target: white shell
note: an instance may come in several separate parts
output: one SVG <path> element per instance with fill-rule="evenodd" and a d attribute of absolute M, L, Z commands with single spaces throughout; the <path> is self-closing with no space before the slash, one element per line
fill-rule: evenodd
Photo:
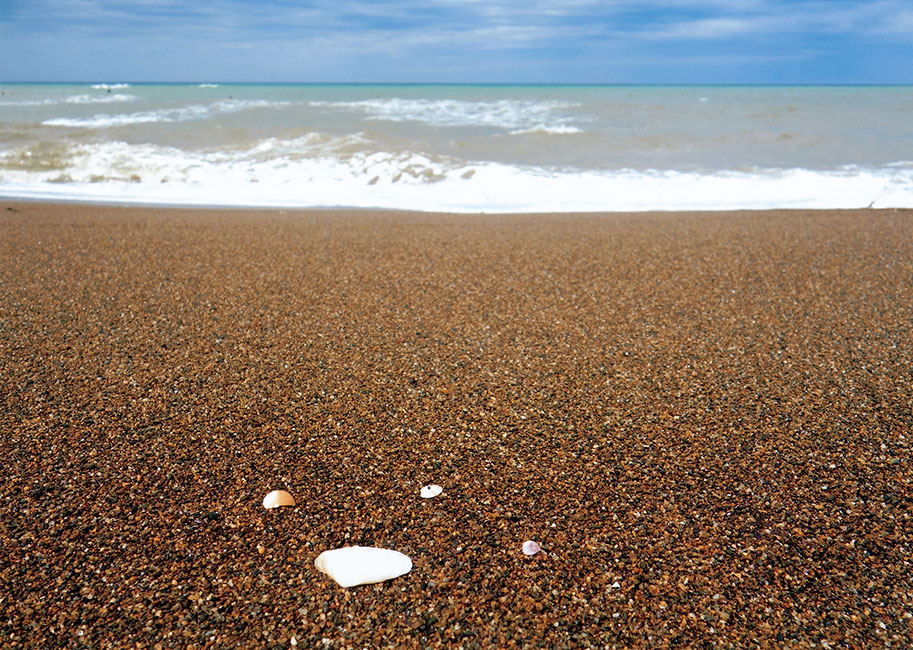
<path fill-rule="evenodd" d="M 399 552 L 383 548 L 352 546 L 326 551 L 319 555 L 315 562 L 317 569 L 333 578 L 339 585 L 345 588 L 363 584 L 372 584 L 395 578 L 408 573 L 413 566 L 410 558 Z"/>
<path fill-rule="evenodd" d="M 435 497 L 439 495 L 443 492 L 443 488 L 439 485 L 431 484 L 425 486 L 421 488 L 420 493 L 421 497 L 426 499 Z"/>
<path fill-rule="evenodd" d="M 540 545 L 536 541 L 528 540 L 523 543 L 522 548 L 523 554 L 530 556 L 537 554 L 541 549 Z"/>
<path fill-rule="evenodd" d="M 263 504 L 264 507 L 270 509 L 282 506 L 295 506 L 295 501 L 291 494 L 283 490 L 275 490 L 270 492 L 264 497 Z"/>

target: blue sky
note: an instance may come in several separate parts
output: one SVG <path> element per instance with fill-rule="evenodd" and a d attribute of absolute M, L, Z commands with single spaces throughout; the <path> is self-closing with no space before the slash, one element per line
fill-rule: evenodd
<path fill-rule="evenodd" d="M 913 83 L 913 0 L 208 0 L 0 0 L 0 81 L 144 81 L 413 82 L 714 83 Z"/>

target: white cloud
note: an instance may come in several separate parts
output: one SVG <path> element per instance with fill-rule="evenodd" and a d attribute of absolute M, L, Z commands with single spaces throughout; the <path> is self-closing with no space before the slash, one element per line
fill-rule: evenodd
<path fill-rule="evenodd" d="M 759 29 L 758 22 L 745 19 L 729 18 L 714 18 L 680 22 L 672 25 L 667 28 L 645 34 L 653 38 L 678 39 L 706 39 L 725 38 L 738 35 L 743 35 Z"/>
<path fill-rule="evenodd" d="M 913 9 L 901 9 L 895 13 L 889 14 L 874 22 L 869 31 L 873 34 L 882 34 L 902 37 L 906 40 L 913 40 Z"/>
<path fill-rule="evenodd" d="M 896 33 L 913 33 L 913 12 L 908 7 L 907 0 L 880 0 L 876 1 L 844 0 L 823 0 L 816 2 L 771 2 L 767 0 L 707 0 L 689 4 L 689 8 L 713 9 L 711 15 L 679 17 L 675 19 L 660 19 L 638 31 L 640 37 L 656 39 L 705 39 L 710 40 L 762 35 L 776 36 L 785 33 L 806 33 L 810 35 L 862 35 L 891 32 Z M 672 8 L 681 5 L 670 0 L 652 0 L 651 6 Z"/>
<path fill-rule="evenodd" d="M 235 71 L 224 62 L 233 61 L 252 79 L 260 69 L 298 76 L 288 70 L 317 70 L 326 78 L 333 78 L 333 70 L 346 68 L 368 76 L 374 68 L 394 71 L 409 66 L 430 76 L 447 66 L 476 74 L 479 69 L 556 70 L 580 69 L 589 75 L 609 75 L 628 60 L 633 67 L 655 55 L 654 67 L 681 65 L 687 56 L 707 56 L 699 65 L 723 65 L 737 55 L 774 52 L 785 61 L 806 59 L 814 37 L 824 35 L 845 50 L 863 53 L 866 41 L 901 43 L 913 39 L 913 8 L 910 0 L 307 0 L 205 0 L 0 0 L 0 74 L 42 58 L 39 52 L 68 52 L 44 61 L 44 68 L 64 69 L 59 78 L 69 77 L 69 62 L 94 72 L 101 64 L 145 71 L 162 79 L 174 74 L 161 63 L 183 57 L 189 68 Z M 837 46 L 819 51 L 819 60 L 838 50 Z M 43 75 L 42 63 L 33 64 Z"/>

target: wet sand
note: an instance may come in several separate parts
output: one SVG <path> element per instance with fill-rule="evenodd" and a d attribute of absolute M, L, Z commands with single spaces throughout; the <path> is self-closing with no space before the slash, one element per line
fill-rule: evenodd
<path fill-rule="evenodd" d="M 547 647 L 904 647 L 913 643 L 913 457 L 913 210 L 573 215 L 467 216 L 371 212 L 178 210 L 6 202 L 0 204 L 0 628 L 3 647 L 291 647 L 308 648 Z M 387 546 L 412 556 L 413 572 L 382 585 L 342 589 L 313 567 L 320 551 L 351 544 Z M 267 511 L 260 502 L 270 489 L 288 489 L 298 506 Z M 419 488 L 432 481 L 445 487 L 437 499 L 419 499 Z M 544 551 L 530 558 L 520 552 L 524 539 L 538 540 Z"/>

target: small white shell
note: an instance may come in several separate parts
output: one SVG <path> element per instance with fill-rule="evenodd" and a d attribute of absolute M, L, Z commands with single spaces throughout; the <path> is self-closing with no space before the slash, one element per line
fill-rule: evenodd
<path fill-rule="evenodd" d="M 522 550 L 525 555 L 530 556 L 537 554 L 541 549 L 540 545 L 536 542 L 531 540 L 526 540 L 522 546 Z"/>
<path fill-rule="evenodd" d="M 395 578 L 408 573 L 413 566 L 410 558 L 399 552 L 383 548 L 352 546 L 326 551 L 320 554 L 314 563 L 317 569 L 333 578 L 339 585 L 345 588 L 363 584 L 372 584 Z"/>
<path fill-rule="evenodd" d="M 443 492 L 443 488 L 440 485 L 430 484 L 421 488 L 420 492 L 420 496 L 427 499 L 435 497 L 439 495 Z"/>
<path fill-rule="evenodd" d="M 276 508 L 282 506 L 295 506 L 295 501 L 291 494 L 283 490 L 275 490 L 270 492 L 264 497 L 263 506 L 268 509 Z"/>

